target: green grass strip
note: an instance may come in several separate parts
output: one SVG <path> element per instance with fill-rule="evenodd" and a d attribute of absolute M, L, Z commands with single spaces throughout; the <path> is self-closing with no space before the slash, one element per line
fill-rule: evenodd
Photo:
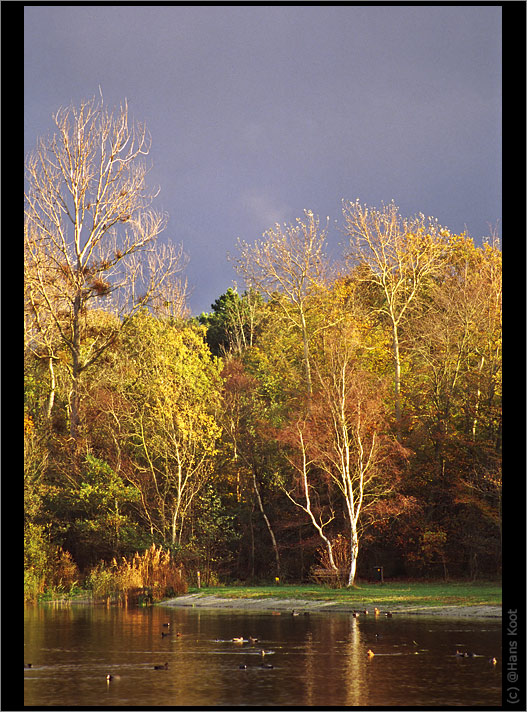
<path fill-rule="evenodd" d="M 359 584 L 351 588 L 336 589 L 322 585 L 293 585 L 285 584 L 265 586 L 222 586 L 211 588 L 189 588 L 189 593 L 199 593 L 221 598 L 238 599 L 263 599 L 267 598 L 321 601 L 332 601 L 343 604 L 378 605 L 386 607 L 470 606 L 479 605 L 502 606 L 502 589 L 499 583 L 411 583 Z"/>

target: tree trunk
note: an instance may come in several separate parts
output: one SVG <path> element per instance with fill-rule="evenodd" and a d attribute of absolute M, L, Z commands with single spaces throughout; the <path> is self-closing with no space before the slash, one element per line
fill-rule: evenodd
<path fill-rule="evenodd" d="M 398 442 L 401 442 L 402 437 L 401 426 L 401 414 L 400 391 L 401 372 L 400 361 L 399 341 L 397 324 L 393 322 L 393 342 L 394 364 L 394 380 L 395 402 L 396 435 Z"/>
<path fill-rule="evenodd" d="M 49 357 L 48 364 L 50 375 L 50 390 L 48 399 L 48 403 L 46 413 L 48 420 L 51 416 L 54 403 L 56 387 L 56 382 L 54 370 L 53 359 L 52 357 Z"/>
<path fill-rule="evenodd" d="M 276 575 L 280 578 L 281 572 L 279 552 L 274 534 L 269 520 L 265 512 L 259 491 L 257 483 L 256 474 L 256 469 L 253 464 L 252 472 L 253 474 L 253 483 L 260 511 L 264 519 L 268 529 L 273 545 L 275 555 L 276 565 Z"/>
<path fill-rule="evenodd" d="M 249 521 L 250 525 L 251 543 L 251 554 L 250 558 L 251 564 L 251 580 L 254 580 L 255 572 L 255 549 L 254 534 L 253 519 L 253 515 L 254 505 L 252 505 L 250 515 Z"/>
<path fill-rule="evenodd" d="M 350 568 L 347 587 L 353 586 L 356 574 L 356 570 L 358 557 L 359 543 L 358 536 L 356 528 L 352 526 L 351 530 L 350 547 Z"/>
<path fill-rule="evenodd" d="M 173 513 L 172 517 L 171 534 L 171 540 L 172 546 L 176 546 L 177 534 L 177 510 Z"/>
<path fill-rule="evenodd" d="M 484 355 L 482 355 L 478 369 L 478 382 L 476 396 L 476 400 L 474 408 L 474 416 L 472 426 L 472 441 L 474 442 L 476 438 L 476 429 L 478 421 L 479 413 L 479 409 L 481 393 L 481 389 L 480 385 L 481 381 L 481 375 L 485 361 Z"/>
<path fill-rule="evenodd" d="M 304 361 L 306 378 L 306 384 L 307 388 L 308 398 L 311 399 L 312 395 L 312 384 L 311 369 L 309 355 L 309 348 L 307 328 L 303 311 L 301 311 L 302 338 L 303 342 Z"/>
<path fill-rule="evenodd" d="M 72 329 L 73 335 L 71 348 L 72 360 L 72 387 L 70 403 L 70 435 L 76 441 L 79 433 L 80 415 L 80 375 L 81 371 L 80 354 L 81 340 L 80 329 L 81 295 L 79 291 L 74 298 L 74 305 Z"/>

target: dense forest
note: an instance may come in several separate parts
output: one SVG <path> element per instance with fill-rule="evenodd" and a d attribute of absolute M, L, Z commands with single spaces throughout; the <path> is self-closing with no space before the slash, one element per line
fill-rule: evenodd
<path fill-rule="evenodd" d="M 328 571 L 344 584 L 373 576 L 375 566 L 383 566 L 385 577 L 495 578 L 501 571 L 501 255 L 497 237 L 486 238 L 479 247 L 467 234 L 454 234 L 423 214 L 405 218 L 392 202 L 377 208 L 343 200 L 341 255 L 327 258 L 327 226 L 308 210 L 292 225 L 275 225 L 252 245 L 240 241 L 233 260 L 246 290 L 230 287 L 199 317 L 190 317 L 185 303 L 184 254 L 160 241 L 166 219 L 152 208 L 154 197 L 146 188 L 149 136 L 143 126 L 129 126 L 126 104 L 112 113 L 94 101 L 56 112 L 56 135 L 41 141 L 26 163 L 25 224 L 24 496 L 25 596 L 33 599 L 49 590 L 82 585 L 93 588 L 106 575 L 156 552 L 183 578 L 212 585 L 225 581 L 304 581 Z"/>

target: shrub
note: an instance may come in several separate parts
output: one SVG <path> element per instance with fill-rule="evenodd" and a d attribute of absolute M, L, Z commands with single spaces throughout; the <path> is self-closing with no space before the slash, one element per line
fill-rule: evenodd
<path fill-rule="evenodd" d="M 25 526 L 24 537 L 24 601 L 34 601 L 46 594 L 50 598 L 63 594 L 74 587 L 79 577 L 79 571 L 69 552 L 58 546 L 52 544 L 43 527 L 30 522 Z"/>

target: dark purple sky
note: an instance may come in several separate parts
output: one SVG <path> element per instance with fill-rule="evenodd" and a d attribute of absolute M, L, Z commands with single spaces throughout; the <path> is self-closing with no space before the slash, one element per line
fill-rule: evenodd
<path fill-rule="evenodd" d="M 61 106 L 97 95 L 100 84 L 106 105 L 114 106 L 127 98 L 132 116 L 146 123 L 153 137 L 151 184 L 162 187 L 156 206 L 170 215 L 165 238 L 182 243 L 191 260 L 186 272 L 193 291 L 190 302 L 193 315 L 210 309 L 210 304 L 235 281 L 243 288 L 226 256 L 236 252 L 237 237 L 253 242 L 277 222 L 291 223 L 306 210 L 331 219 L 330 248 L 339 253 L 342 198 L 378 206 L 393 199 L 406 216 L 421 211 L 455 232 L 466 230 L 479 243 L 501 219 L 501 8 L 496 6 L 137 6 L 25 6 L 25 153 L 34 148 L 37 136 L 52 131 L 51 115 Z"/>

